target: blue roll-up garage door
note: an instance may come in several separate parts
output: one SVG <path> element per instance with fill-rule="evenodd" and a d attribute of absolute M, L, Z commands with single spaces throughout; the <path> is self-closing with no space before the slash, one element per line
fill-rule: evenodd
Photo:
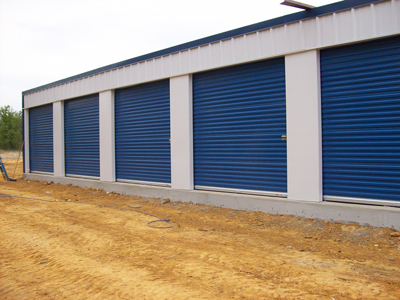
<path fill-rule="evenodd" d="M 170 103 L 169 80 L 165 80 L 136 86 L 130 88 L 115 90 L 115 130 L 116 174 L 117 180 L 122 181 L 126 180 L 162 184 L 170 184 L 171 180 L 170 135 Z"/>
<path fill-rule="evenodd" d="M 65 171 L 67 176 L 100 177 L 99 148 L 99 96 L 97 94 L 70 100 L 64 101 L 65 151 Z"/>
<path fill-rule="evenodd" d="M 237 191 L 268 193 L 280 196 L 285 196 L 287 191 L 287 162 L 286 141 L 282 140 L 282 135 L 286 135 L 285 67 L 283 58 L 243 65 L 193 75 L 194 148 L 195 188 L 200 189 L 225 189 Z"/>
<path fill-rule="evenodd" d="M 323 130 L 323 185 L 324 199 L 328 200 L 345 201 L 381 200 L 400 201 L 400 36 L 347 46 L 329 49 L 321 51 L 322 116 Z"/>
<path fill-rule="evenodd" d="M 30 172 L 40 172 L 53 173 L 53 132 L 53 105 L 51 104 L 41 106 L 32 108 L 29 109 L 29 156 Z"/>

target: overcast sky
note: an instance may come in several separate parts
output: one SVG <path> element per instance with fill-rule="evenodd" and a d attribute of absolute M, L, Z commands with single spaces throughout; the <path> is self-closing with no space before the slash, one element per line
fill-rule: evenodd
<path fill-rule="evenodd" d="M 249 0 L 245 1 L 219 0 L 186 1 L 180 0 L 157 0 L 0 0 L 0 106 L 9 105 L 18 110 L 21 109 L 21 92 L 42 85 L 113 63 L 211 35 L 292 13 L 300 10 L 278 4 L 284 0 Z M 320 6 L 339 1 L 311 0 L 302 1 L 315 6 Z"/>

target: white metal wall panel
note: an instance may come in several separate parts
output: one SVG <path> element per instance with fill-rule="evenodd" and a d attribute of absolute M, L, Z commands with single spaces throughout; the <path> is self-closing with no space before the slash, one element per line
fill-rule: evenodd
<path fill-rule="evenodd" d="M 25 108 L 36 106 L 55 101 L 73 98 L 103 91 L 180 75 L 197 72 L 220 67 L 274 57 L 301 51 L 327 47 L 381 37 L 400 33 L 400 0 L 390 0 L 376 3 L 313 18 L 303 20 L 254 32 L 198 47 L 185 50 L 94 75 L 36 92 L 25 95 Z"/>

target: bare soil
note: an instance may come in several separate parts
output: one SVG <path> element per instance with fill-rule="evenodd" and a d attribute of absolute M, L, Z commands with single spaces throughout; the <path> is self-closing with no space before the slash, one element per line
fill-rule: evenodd
<path fill-rule="evenodd" d="M 0 178 L 0 299 L 329 299 L 400 299 L 400 240 L 394 229 L 366 227 L 255 212 L 248 212 L 187 203 L 169 202 L 165 199 L 154 199 L 116 194 L 93 189 L 20 179 L 16 182 L 7 182 Z M 82 203 L 81 202 L 102 204 L 143 211 L 164 218 L 170 218 L 174 226 L 170 229 L 152 229 L 146 224 L 156 219 L 138 212 Z M 7 171 L 14 168 L 17 157 L 5 159 Z M 20 161 L 15 177 L 22 177 L 22 165 Z M 6 195 L 56 201 L 46 202 L 32 199 L 11 197 Z M 155 223 L 160 227 L 166 223 Z"/>
<path fill-rule="evenodd" d="M 23 167 L 22 162 L 23 158 L 21 153 L 17 151 L 10 151 L 0 150 L 0 155 L 5 166 L 6 172 L 7 170 L 7 175 L 11 178 L 15 177 L 16 178 L 21 178 L 23 175 Z M 0 177 L 2 177 L 1 174 Z M 17 164 L 18 161 L 18 166 Z"/>

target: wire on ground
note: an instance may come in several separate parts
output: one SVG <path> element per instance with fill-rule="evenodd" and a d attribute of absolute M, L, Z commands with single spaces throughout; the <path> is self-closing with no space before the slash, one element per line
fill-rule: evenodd
<path fill-rule="evenodd" d="M 150 216 L 157 218 L 158 220 L 151 221 L 147 223 L 147 226 L 152 228 L 159 229 L 165 229 L 172 228 L 174 224 L 170 223 L 170 219 L 163 219 L 155 215 L 145 212 L 142 211 L 129 208 L 125 208 L 121 207 L 97 203 L 87 202 L 66 201 L 50 200 L 35 198 L 19 196 L 13 196 L 6 194 L 0 193 L 0 197 L 9 198 L 17 198 L 33 200 L 46 202 L 53 203 L 67 203 L 84 204 L 101 206 L 111 208 L 124 210 L 137 212 Z M 158 227 L 150 225 L 155 223 L 158 222 L 164 222 L 170 225 L 168 226 Z"/>

